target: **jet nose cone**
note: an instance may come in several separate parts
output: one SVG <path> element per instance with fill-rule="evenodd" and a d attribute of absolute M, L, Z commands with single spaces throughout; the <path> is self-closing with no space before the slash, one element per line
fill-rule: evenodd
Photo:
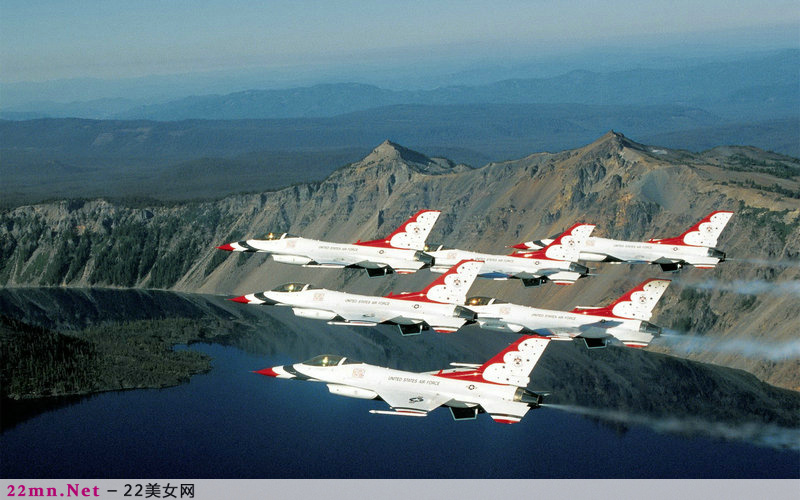
<path fill-rule="evenodd" d="M 256 373 L 267 376 L 274 377 L 278 377 L 279 375 L 274 369 L 274 368 L 269 367 L 271 368 L 265 368 L 261 370 L 254 371 L 254 373 Z"/>
<path fill-rule="evenodd" d="M 285 366 L 275 366 L 270 368 L 266 368 L 252 372 L 271 377 L 286 379 L 291 379 L 298 378 L 302 380 L 307 380 L 310 378 L 299 374 L 290 364 Z"/>
<path fill-rule="evenodd" d="M 231 244 L 227 244 L 227 243 L 220 246 L 218 246 L 215 248 L 222 250 L 229 251 L 233 251 L 234 249 L 234 248 Z"/>
<path fill-rule="evenodd" d="M 250 301 L 245 297 L 247 296 L 239 296 L 237 297 L 236 297 L 228 299 L 227 300 L 240 303 L 249 304 Z"/>

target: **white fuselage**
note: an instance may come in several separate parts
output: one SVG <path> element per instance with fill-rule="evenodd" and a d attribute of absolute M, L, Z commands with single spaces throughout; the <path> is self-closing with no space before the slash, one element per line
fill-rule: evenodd
<path fill-rule="evenodd" d="M 466 408 L 485 405 L 495 412 L 521 417 L 529 410 L 528 404 L 513 400 L 518 387 L 510 385 L 483 382 L 475 380 L 462 380 L 435 375 L 440 372 L 418 373 L 398 370 L 361 363 L 356 363 L 325 367 L 313 366 L 299 363 L 290 366 L 298 373 L 314 381 L 327 382 L 330 391 L 335 394 L 366 399 L 380 397 L 396 410 L 429 411 L 441 405 Z M 291 378 L 293 377 L 276 366 L 279 377 Z M 465 369 L 443 370 L 444 373 L 472 370 Z"/>
<path fill-rule="evenodd" d="M 399 272 L 414 272 L 424 267 L 425 263 L 417 259 L 418 251 L 413 249 L 405 249 L 330 242 L 291 236 L 279 239 L 271 240 L 253 239 L 231 244 L 235 251 L 246 251 L 272 254 L 273 261 L 308 266 L 333 267 L 337 268 L 349 266 L 370 267 L 380 267 L 387 266 Z"/>
<path fill-rule="evenodd" d="M 627 345 L 636 346 L 646 346 L 654 337 L 653 332 L 656 327 L 647 322 L 636 319 L 630 319 L 593 315 L 588 307 L 587 314 L 543 309 L 507 303 L 496 303 L 487 305 L 470 305 L 469 309 L 477 313 L 477 321 L 481 328 L 518 333 L 527 332 L 534 332 L 555 338 L 569 339 L 576 337 L 598 338 L 609 335 L 614 337 Z M 639 330 L 646 328 L 651 332 Z"/>
<path fill-rule="evenodd" d="M 459 315 L 459 311 L 467 311 L 462 306 L 433 302 L 404 300 L 373 296 L 360 295 L 322 289 L 312 289 L 294 292 L 282 292 L 270 291 L 244 296 L 251 303 L 265 303 L 262 296 L 281 305 L 292 307 L 295 314 L 299 316 L 330 321 L 334 323 L 341 322 L 359 324 L 371 324 L 386 323 L 402 325 L 408 325 L 424 323 L 438 331 L 455 331 L 465 324 L 467 319 Z"/>
<path fill-rule="evenodd" d="M 714 267 L 721 259 L 709 255 L 710 251 L 708 247 L 699 246 L 668 244 L 617 240 L 597 237 L 588 237 L 579 254 L 579 260 L 598 262 L 608 260 L 626 262 L 645 262 L 649 263 L 678 262 L 684 262 L 697 267 Z M 542 244 L 547 245 L 553 241 L 552 240 L 541 240 Z M 532 245 L 532 248 L 543 248 L 539 245 Z"/>
<path fill-rule="evenodd" d="M 508 279 L 512 278 L 531 279 L 545 277 L 554 282 L 564 284 L 573 283 L 581 277 L 580 266 L 571 262 L 546 259 L 539 259 L 490 254 L 453 249 L 444 249 L 426 252 L 436 260 L 431 270 L 435 272 L 445 272 L 453 265 L 462 260 L 475 260 L 482 261 L 479 277 L 498 279 Z"/>

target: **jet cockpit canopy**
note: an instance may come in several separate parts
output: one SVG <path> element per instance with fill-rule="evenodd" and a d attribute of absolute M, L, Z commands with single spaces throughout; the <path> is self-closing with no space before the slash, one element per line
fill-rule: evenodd
<path fill-rule="evenodd" d="M 338 355 L 327 354 L 323 355 L 320 355 L 302 363 L 304 365 L 325 367 L 336 366 L 346 364 L 357 364 L 360 362 L 348 360 L 348 358 Z"/>
<path fill-rule="evenodd" d="M 468 298 L 465 303 L 465 306 L 481 306 L 495 304 L 503 304 L 508 302 L 504 301 L 490 297 L 480 296 L 474 296 Z"/>
<path fill-rule="evenodd" d="M 283 284 L 271 290 L 277 292 L 297 292 L 304 291 L 310 289 L 316 288 L 308 284 L 302 283 L 295 282 Z"/>
<path fill-rule="evenodd" d="M 267 234 L 266 234 L 263 239 L 269 241 L 274 240 L 278 240 L 288 238 L 297 238 L 300 236 L 293 235 L 289 233 L 283 233 L 271 232 Z"/>

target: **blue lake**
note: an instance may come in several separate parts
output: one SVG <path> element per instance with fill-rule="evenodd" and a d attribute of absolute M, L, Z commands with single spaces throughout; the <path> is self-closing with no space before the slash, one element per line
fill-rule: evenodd
<path fill-rule="evenodd" d="M 800 453 L 738 442 L 657 432 L 646 426 L 613 427 L 582 416 L 548 408 L 531 411 L 519 425 L 499 425 L 483 414 L 475 421 L 454 422 L 446 409 L 440 408 L 423 419 L 368 414 L 370 408 L 386 409 L 385 403 L 339 397 L 329 394 L 324 384 L 272 379 L 251 372 L 265 367 L 299 361 L 282 356 L 257 356 L 235 348 L 212 344 L 191 346 L 214 357 L 213 369 L 183 385 L 167 389 L 102 393 L 27 419 L 2 433 L 1 470 L 5 478 L 426 478 L 800 478 Z"/>

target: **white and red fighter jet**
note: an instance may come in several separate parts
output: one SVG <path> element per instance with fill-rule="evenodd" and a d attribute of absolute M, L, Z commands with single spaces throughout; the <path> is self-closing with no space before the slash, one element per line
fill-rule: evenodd
<path fill-rule="evenodd" d="M 377 324 L 396 324 L 403 335 L 420 334 L 423 330 L 432 329 L 439 332 L 455 332 L 466 323 L 475 321 L 475 313 L 462 305 L 466 299 L 466 294 L 476 277 L 481 263 L 476 261 L 461 261 L 434 281 L 425 289 L 418 292 L 391 294 L 384 297 L 368 296 L 316 288 L 304 283 L 287 283 L 272 290 L 237 297 L 229 300 L 246 304 L 290 306 L 296 316 L 327 321 L 330 325 L 373 326 Z"/>
<path fill-rule="evenodd" d="M 420 210 L 386 238 L 350 244 L 329 242 L 304 238 L 286 233 L 269 233 L 265 239 L 253 239 L 225 244 L 216 248 L 229 251 L 269 253 L 275 262 L 297 265 L 330 268 L 364 268 L 370 277 L 381 276 L 393 273 L 412 273 L 433 264 L 433 258 L 423 251 L 427 237 L 441 212 L 436 210 Z"/>
<path fill-rule="evenodd" d="M 496 422 L 509 424 L 519 422 L 531 408 L 538 408 L 544 395 L 527 390 L 531 372 L 541 357 L 549 341 L 541 338 L 522 337 L 482 365 L 452 363 L 456 368 L 420 373 L 398 370 L 366 364 L 337 355 L 321 355 L 303 363 L 262 369 L 255 373 L 274 377 L 327 383 L 330 393 L 354 398 L 384 400 L 392 410 L 370 410 L 370 413 L 421 417 L 439 406 L 449 407 L 455 420 L 475 419 L 479 413 L 488 413 Z"/>
<path fill-rule="evenodd" d="M 626 241 L 594 237 L 588 237 L 580 249 L 579 260 L 595 262 L 636 263 L 659 264 L 663 271 L 672 272 L 678 271 L 685 265 L 691 265 L 698 268 L 714 268 L 719 262 L 723 262 L 726 257 L 725 253 L 715 248 L 718 238 L 734 213 L 730 211 L 716 211 L 711 213 L 678 237 L 661 239 L 650 239 L 645 242 Z M 550 244 L 553 240 L 546 239 L 525 242 L 512 246 L 519 249 L 540 249 Z"/>
<path fill-rule="evenodd" d="M 425 251 L 435 259 L 430 271 L 443 272 L 458 261 L 466 259 L 483 261 L 478 277 L 501 280 L 512 279 L 520 279 L 524 286 L 537 286 L 549 281 L 563 285 L 572 284 L 578 279 L 589 274 L 589 269 L 577 262 L 580 250 L 595 226 L 587 224 L 576 224 L 540 250 L 528 250 L 507 255 L 488 254 L 429 245 Z"/>
<path fill-rule="evenodd" d="M 556 340 L 571 340 L 575 338 L 583 338 L 588 347 L 605 347 L 609 341 L 615 339 L 630 347 L 645 347 L 657 336 L 661 334 L 661 328 L 649 322 L 654 308 L 671 281 L 664 279 L 649 279 L 630 290 L 608 306 L 594 307 L 579 306 L 571 311 L 562 311 L 542 309 L 512 304 L 488 297 L 471 297 L 465 302 L 465 306 L 477 313 L 477 321 L 480 327 L 493 330 L 520 333 L 535 333 Z"/>

